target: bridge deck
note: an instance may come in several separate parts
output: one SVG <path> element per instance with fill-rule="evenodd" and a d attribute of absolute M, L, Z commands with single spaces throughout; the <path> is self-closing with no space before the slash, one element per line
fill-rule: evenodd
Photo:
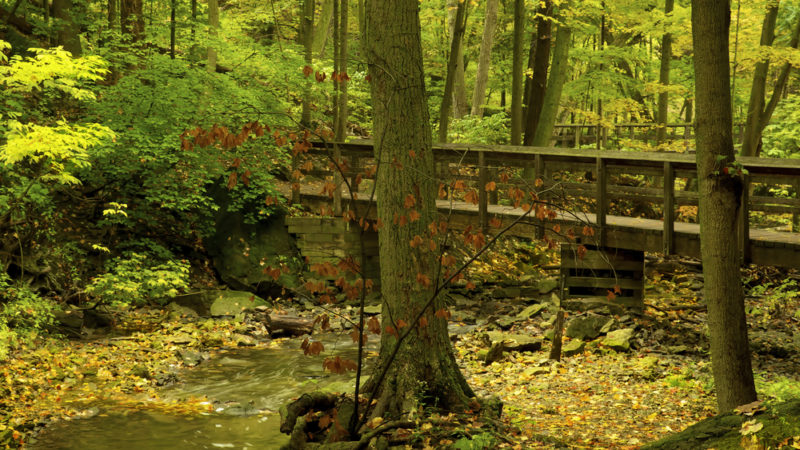
<path fill-rule="evenodd" d="M 610 247 L 653 252 L 663 252 L 664 222 L 659 220 L 606 215 L 606 245 Z M 751 263 L 793 268 L 800 268 L 800 233 L 793 233 L 756 229 L 749 229 Z M 596 214 L 576 212 L 559 212 L 557 217 L 544 223 L 546 235 L 552 239 L 563 241 L 567 240 L 564 235 L 570 227 L 575 227 L 575 234 L 580 238 L 583 225 L 597 226 Z M 459 201 L 437 200 L 437 207 L 443 216 L 449 216 L 451 228 L 464 230 L 467 226 L 478 227 L 479 209 L 477 205 Z M 674 222 L 674 249 L 676 254 L 700 258 L 699 224 Z M 331 200 L 327 195 L 319 194 L 319 187 L 301 186 L 301 202 L 312 211 L 319 211 L 322 206 L 329 207 Z M 488 205 L 488 215 L 499 218 L 504 226 L 524 214 L 523 209 L 500 205 Z M 533 217 L 527 217 L 508 232 L 511 236 L 534 238 L 536 227 L 544 224 Z M 366 211 L 368 193 L 361 192 L 356 204 L 360 211 Z M 288 182 L 281 189 L 287 196 L 291 192 Z M 594 238 L 583 237 L 583 243 L 595 244 Z M 374 204 L 369 210 L 368 218 L 375 218 Z M 562 227 L 561 233 L 552 232 L 555 223 Z M 347 206 L 352 201 L 343 196 L 343 205 Z"/>

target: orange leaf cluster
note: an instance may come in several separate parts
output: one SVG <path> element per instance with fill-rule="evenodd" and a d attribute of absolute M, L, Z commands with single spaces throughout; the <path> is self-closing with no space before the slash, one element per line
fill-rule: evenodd
<path fill-rule="evenodd" d="M 333 373 L 340 374 L 344 373 L 349 370 L 354 371 L 358 368 L 357 364 L 353 361 L 348 359 L 344 359 L 339 356 L 334 357 L 327 357 L 323 363 L 323 368 Z"/>

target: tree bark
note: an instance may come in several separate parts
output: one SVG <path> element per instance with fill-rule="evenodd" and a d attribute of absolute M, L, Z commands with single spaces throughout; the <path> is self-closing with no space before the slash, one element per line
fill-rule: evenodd
<path fill-rule="evenodd" d="M 553 54 L 551 70 L 541 112 L 540 117 L 532 144 L 534 146 L 541 147 L 548 146 L 551 140 L 557 116 L 562 90 L 567 77 L 569 65 L 569 52 L 571 45 L 571 29 L 564 24 L 560 24 L 557 29 L 555 46 Z"/>
<path fill-rule="evenodd" d="M 483 117 L 483 111 L 485 102 L 486 88 L 491 61 L 491 54 L 497 21 L 498 4 L 499 0 L 487 0 L 484 22 L 484 28 L 476 74 L 476 79 L 473 92 L 472 100 L 471 115 L 479 117 Z"/>
<path fill-rule="evenodd" d="M 331 33 L 331 24 L 333 17 L 333 4 L 334 0 L 324 0 L 318 22 L 314 31 L 313 54 L 317 55 L 321 60 L 324 56 L 326 44 Z"/>
<path fill-rule="evenodd" d="M 142 39 L 144 32 L 144 28 L 143 5 L 142 0 L 120 0 L 120 24 L 122 32 L 131 36 L 131 42 L 135 43 Z"/>
<path fill-rule="evenodd" d="M 552 21 L 550 17 L 553 11 L 553 5 L 551 0 L 546 0 L 539 12 L 541 16 L 537 18 L 537 33 L 532 68 L 533 72 L 532 77 L 526 85 L 527 110 L 525 116 L 525 126 L 524 145 L 532 145 L 540 117 L 544 101 L 548 77 L 548 69 L 550 57 L 552 38 Z"/>
<path fill-rule="evenodd" d="M 737 242 L 737 217 L 743 186 L 741 179 L 732 170 L 727 175 L 723 169 L 734 161 L 730 83 L 729 50 L 730 2 L 717 0 L 693 0 L 692 17 L 695 76 L 697 162 L 697 169 L 699 185 L 700 239 L 710 335 L 710 346 L 718 409 L 723 412 L 756 400 L 739 267 L 739 254 Z"/>
<path fill-rule="evenodd" d="M 453 92 L 453 106 L 452 110 L 453 118 L 460 119 L 468 113 L 468 106 L 466 98 L 465 66 L 464 55 L 464 44 L 463 40 L 465 31 L 468 12 L 465 7 L 465 13 L 463 19 L 463 24 L 460 25 L 455 22 L 456 13 L 452 14 L 450 18 L 450 36 L 454 39 L 456 27 L 463 26 L 464 30 L 463 29 L 460 36 L 461 42 L 458 47 L 458 53 L 456 56 L 456 62 Z M 456 12 L 458 7 L 455 4 L 460 0 L 450 0 L 449 4 L 455 7 Z"/>
<path fill-rule="evenodd" d="M 770 62 L 767 57 L 758 61 L 755 66 L 748 107 L 747 119 L 741 150 L 742 156 L 755 156 L 760 142 L 761 134 L 760 125 L 764 109 L 766 85 L 766 80 Z M 769 1 L 767 7 L 761 33 L 760 46 L 763 48 L 772 46 L 775 35 L 775 28 L 780 1 Z"/>
<path fill-rule="evenodd" d="M 379 362 L 367 388 L 378 400 L 372 416 L 407 412 L 422 401 L 434 403 L 440 408 L 452 410 L 464 407 L 473 394 L 456 364 L 448 335 L 446 320 L 434 314 L 445 305 L 441 298 L 434 299 L 432 306 L 424 310 L 425 325 L 412 321 L 430 299 L 435 283 L 436 252 L 409 245 L 416 235 L 429 238 L 428 226 L 437 219 L 435 204 L 437 189 L 435 182 L 431 134 L 424 82 L 418 0 L 369 0 L 366 5 L 368 58 L 374 114 L 374 150 L 377 163 L 377 215 L 384 224 L 379 233 L 381 284 L 383 299 L 381 344 Z M 395 214 L 406 215 L 413 209 L 420 215 L 419 219 L 401 226 L 394 223 Z M 401 333 L 412 327 L 411 332 L 398 348 L 396 334 L 385 331 L 389 327 L 400 328 L 402 319 L 407 325 L 398 329 Z M 394 359 L 389 358 L 396 351 Z"/>
<path fill-rule="evenodd" d="M 512 69 L 512 79 L 511 120 L 511 145 L 520 145 L 522 141 L 522 112 L 523 90 L 523 57 L 522 53 L 524 33 L 524 0 L 514 0 L 514 21 Z"/>
<path fill-rule="evenodd" d="M 218 35 L 219 21 L 219 4 L 218 0 L 208 0 L 208 13 L 209 33 L 210 37 L 215 37 Z M 207 71 L 212 73 L 216 72 L 217 60 L 217 53 L 213 45 L 209 45 L 207 52 Z"/>
<path fill-rule="evenodd" d="M 451 48 L 448 61 L 444 92 L 440 109 L 440 122 L 438 140 L 443 143 L 448 141 L 448 133 L 449 117 L 451 113 L 458 57 L 465 27 L 466 9 L 467 1 L 457 3 L 456 16 L 454 20 L 456 25 L 453 32 L 451 40 Z"/>
<path fill-rule="evenodd" d="M 662 143 L 666 137 L 666 125 L 668 118 L 669 96 L 667 91 L 670 81 L 670 67 L 672 56 L 672 37 L 670 33 L 666 33 L 662 36 L 661 51 L 660 74 L 659 80 L 662 90 L 659 94 L 658 100 L 657 123 L 661 125 L 657 130 L 657 143 Z M 673 10 L 674 4 L 674 0 L 666 0 L 665 5 L 665 14 L 668 18 Z"/>
<path fill-rule="evenodd" d="M 72 11 L 74 7 L 72 0 L 53 0 L 53 16 L 63 21 L 57 33 L 57 45 L 63 46 L 65 50 L 69 51 L 73 57 L 80 57 L 82 53 L 80 38 L 80 31 L 72 16 Z"/>

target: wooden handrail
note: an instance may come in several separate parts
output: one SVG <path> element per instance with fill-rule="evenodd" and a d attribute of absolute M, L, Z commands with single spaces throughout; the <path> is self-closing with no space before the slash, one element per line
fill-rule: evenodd
<path fill-rule="evenodd" d="M 485 188 L 488 181 L 489 167 L 535 168 L 536 177 L 545 180 L 548 171 L 561 170 L 594 172 L 595 182 L 596 222 L 600 246 L 606 243 L 606 217 L 609 193 L 618 194 L 635 188 L 616 186 L 610 189 L 608 185 L 609 174 L 618 173 L 646 174 L 663 177 L 664 183 L 662 192 L 664 213 L 663 250 L 667 255 L 675 252 L 674 225 L 676 204 L 686 204 L 693 194 L 682 192 L 677 196 L 674 189 L 675 177 L 696 178 L 695 154 L 667 152 L 634 152 L 606 150 L 511 146 L 472 144 L 436 144 L 433 148 L 434 160 L 438 163 L 458 163 L 478 167 L 478 212 L 481 229 L 488 226 L 488 193 Z M 774 184 L 795 184 L 800 182 L 800 160 L 745 157 L 737 157 L 737 162 L 750 173 L 744 177 L 745 188 L 740 209 L 739 237 L 743 262 L 749 259 L 749 213 L 752 207 L 769 206 L 769 201 L 764 197 L 750 198 L 748 186 L 752 181 Z M 353 158 L 364 159 L 373 157 L 372 142 L 367 139 L 336 144 L 342 155 Z M 796 208 L 800 199 L 776 199 L 773 204 Z M 314 142 L 312 152 L 319 152 L 334 148 L 332 143 Z M 536 236 L 543 235 L 543 229 L 540 223 L 536 229 Z M 642 189 L 645 195 L 653 195 L 654 188 Z"/>

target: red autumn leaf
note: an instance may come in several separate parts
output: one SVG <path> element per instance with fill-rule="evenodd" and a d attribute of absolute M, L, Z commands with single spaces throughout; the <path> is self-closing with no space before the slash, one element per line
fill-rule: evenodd
<path fill-rule="evenodd" d="M 438 318 L 447 319 L 451 316 L 450 312 L 446 309 L 445 308 L 441 308 L 435 312 L 435 316 Z"/>
<path fill-rule="evenodd" d="M 560 233 L 561 229 L 561 226 L 559 224 L 555 224 L 553 227 L 553 231 L 556 233 Z"/>
<path fill-rule="evenodd" d="M 416 203 L 416 200 L 413 194 L 409 194 L 405 197 L 404 204 L 404 208 L 408 209 L 413 207 Z"/>
<path fill-rule="evenodd" d="M 510 178 L 510 174 L 506 171 L 502 171 L 499 176 L 502 183 L 507 183 Z"/>
<path fill-rule="evenodd" d="M 423 243 L 423 239 L 420 235 L 415 235 L 413 239 L 411 240 L 409 244 L 411 248 L 416 248 Z"/>
<path fill-rule="evenodd" d="M 466 289 L 469 290 L 474 290 L 476 286 L 475 285 L 472 281 L 468 281 L 466 285 Z"/>
<path fill-rule="evenodd" d="M 420 219 L 421 215 L 420 214 L 417 210 L 411 210 L 408 216 L 410 221 L 413 222 L 414 222 Z"/>
<path fill-rule="evenodd" d="M 539 188 L 539 187 L 543 186 L 544 183 L 542 179 L 541 178 L 537 178 L 534 183 L 535 187 Z"/>
<path fill-rule="evenodd" d="M 428 276 L 421 273 L 417 273 L 416 279 L 418 283 L 426 288 L 430 286 L 431 282 L 429 277 Z"/>
<path fill-rule="evenodd" d="M 319 83 L 323 82 L 326 78 L 326 74 L 324 73 L 316 72 L 315 74 L 315 78 L 318 83 Z"/>
<path fill-rule="evenodd" d="M 465 190 L 466 186 L 463 180 L 458 180 L 453 183 L 453 189 L 457 191 L 461 191 Z"/>
<path fill-rule="evenodd" d="M 477 192 L 473 189 L 470 189 L 465 195 L 465 201 L 468 203 L 474 204 L 478 204 L 479 200 L 479 196 Z"/>
<path fill-rule="evenodd" d="M 306 64 L 303 68 L 303 73 L 306 78 L 310 76 L 313 72 L 313 68 L 311 66 L 307 65 Z"/>
<path fill-rule="evenodd" d="M 428 322 L 427 318 L 423 316 L 419 320 L 419 325 L 422 329 L 423 328 L 427 327 L 428 323 Z"/>
<path fill-rule="evenodd" d="M 381 329 L 380 324 L 376 316 L 372 316 L 368 322 L 367 323 L 367 327 L 368 331 L 374 334 L 379 335 L 380 335 L 381 331 Z"/>
<path fill-rule="evenodd" d="M 447 197 L 447 192 L 445 189 L 445 185 L 441 183 L 440 182 L 438 193 L 439 198 L 444 199 Z"/>
<path fill-rule="evenodd" d="M 577 255 L 580 260 L 583 260 L 584 257 L 587 252 L 587 248 L 583 245 L 580 245 L 577 249 Z"/>
<path fill-rule="evenodd" d="M 582 234 L 585 236 L 594 236 L 595 232 L 595 230 L 591 227 L 587 225 L 583 227 Z"/>
<path fill-rule="evenodd" d="M 396 329 L 393 326 L 389 325 L 390 326 L 385 327 L 385 331 L 387 334 L 395 336 L 396 338 L 399 337 L 399 336 Z"/>
<path fill-rule="evenodd" d="M 485 186 L 485 188 L 487 192 L 491 192 L 496 190 L 496 183 L 493 181 L 489 181 Z"/>
<path fill-rule="evenodd" d="M 235 172 L 231 172 L 228 179 L 227 186 L 227 190 L 231 190 L 236 186 L 237 182 L 237 173 Z"/>
<path fill-rule="evenodd" d="M 606 296 L 609 301 L 611 301 L 615 299 L 616 297 L 615 293 L 613 291 L 609 290 L 607 290 L 607 296 Z"/>
<path fill-rule="evenodd" d="M 621 295 L 621 287 L 619 285 L 615 285 L 613 289 L 614 289 L 614 293 L 619 295 L 620 293 Z"/>
<path fill-rule="evenodd" d="M 407 321 L 406 323 L 403 319 L 399 319 L 397 322 L 397 328 L 398 330 L 408 326 Z"/>
<path fill-rule="evenodd" d="M 318 424 L 319 428 L 322 429 L 326 429 L 333 421 L 332 417 L 328 414 L 325 415 L 319 419 Z"/>

